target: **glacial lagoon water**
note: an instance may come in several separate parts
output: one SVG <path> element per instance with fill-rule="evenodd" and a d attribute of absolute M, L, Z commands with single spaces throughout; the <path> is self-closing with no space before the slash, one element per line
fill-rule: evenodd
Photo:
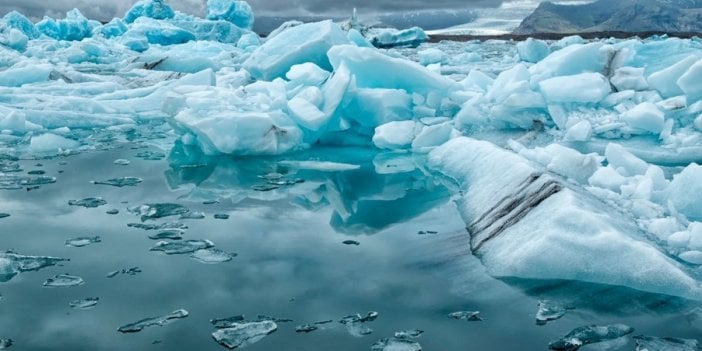
<path fill-rule="evenodd" d="M 379 340 L 401 331 L 423 330 L 416 340 L 424 350 L 546 350 L 550 342 L 583 325 L 623 323 L 636 329 L 633 335 L 699 338 L 702 333 L 702 313 L 690 314 L 698 305 L 693 302 L 618 288 L 573 283 L 498 280 L 487 275 L 479 259 L 471 255 L 465 225 L 456 208 L 457 190 L 451 182 L 425 169 L 422 155 L 384 153 L 364 148 L 317 149 L 275 158 L 206 157 L 180 144 L 166 152 L 137 143 L 128 143 L 101 151 L 89 151 L 66 157 L 17 161 L 23 172 L 56 178 L 56 183 L 0 191 L 0 212 L 10 215 L 0 219 L 0 247 L 19 254 L 49 256 L 71 259 L 51 267 L 21 273 L 0 284 L 0 338 L 11 338 L 14 350 L 224 350 L 211 336 L 216 330 L 210 320 L 241 315 L 254 322 L 262 314 L 278 320 L 276 331 L 245 347 L 249 350 L 367 350 Z M 169 237 L 212 242 L 215 250 L 169 255 L 152 249 Z M 544 298 L 570 306 L 561 319 L 537 326 L 537 304 Z M 178 204 L 189 213 L 142 221 L 140 215 L 154 215 L 143 204 Z M 364 332 L 355 336 L 339 321 L 358 312 L 362 317 L 377 311 L 377 317 L 362 324 Z M 612 342 L 589 345 L 580 350 L 634 350 L 634 343 L 629 337 Z M 133 329 L 135 322 L 172 313 L 170 323 Z M 81 284 L 66 278 L 67 287 L 44 287 L 46 279 L 65 276 L 83 279 Z M 451 312 L 479 311 L 481 320 L 448 318 Z M 141 178 L 121 187 L 97 183 L 124 177 Z M 96 207 L 70 206 L 68 201 L 101 198 Z M 174 222 L 182 224 L 161 230 L 146 230 L 141 226 Z"/>

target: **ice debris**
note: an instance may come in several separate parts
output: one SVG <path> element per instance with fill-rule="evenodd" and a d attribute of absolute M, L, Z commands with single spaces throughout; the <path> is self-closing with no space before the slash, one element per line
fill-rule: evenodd
<path fill-rule="evenodd" d="M 102 181 L 94 181 L 91 183 L 98 185 L 108 185 L 118 187 L 131 186 L 135 186 L 144 181 L 140 178 L 136 177 L 122 177 L 120 178 L 114 178 Z"/>
<path fill-rule="evenodd" d="M 44 287 L 72 287 L 82 285 L 86 282 L 80 277 L 68 274 L 60 274 L 53 277 L 47 279 L 43 284 Z"/>
<path fill-rule="evenodd" d="M 364 317 L 360 314 L 349 315 L 344 317 L 339 320 L 339 323 L 343 324 L 346 328 L 349 334 L 355 337 L 361 337 L 372 334 L 373 330 L 364 324 L 374 321 L 379 316 L 378 312 L 370 311 Z"/>
<path fill-rule="evenodd" d="M 448 314 L 448 317 L 452 319 L 470 321 L 483 321 L 479 311 L 457 311 L 459 312 L 455 312 Z"/>
<path fill-rule="evenodd" d="M 208 240 L 184 240 L 180 241 L 162 241 L 158 242 L 155 246 L 150 249 L 150 251 L 161 251 L 169 255 L 176 254 L 180 254 L 193 253 L 196 251 L 210 248 L 214 246 L 212 242 Z M 207 258 L 209 254 L 203 254 L 202 258 Z M 220 256 L 215 254 L 214 256 Z"/>
<path fill-rule="evenodd" d="M 216 219 L 225 220 L 229 219 L 230 216 L 227 214 L 223 214 L 219 213 L 221 214 L 214 214 L 213 218 L 214 217 Z"/>
<path fill-rule="evenodd" d="M 580 327 L 575 329 L 562 338 L 554 341 L 549 344 L 549 348 L 552 350 L 576 350 L 585 345 L 612 340 L 625 336 L 634 332 L 634 329 L 628 326 L 621 324 L 612 324 L 614 325 L 600 326 L 593 325 Z"/>
<path fill-rule="evenodd" d="M 133 276 L 137 274 L 142 272 L 142 270 L 138 267 L 133 267 L 129 268 L 125 268 L 120 270 L 110 272 L 105 276 L 108 278 L 113 278 L 120 274 L 130 275 Z"/>
<path fill-rule="evenodd" d="M 184 237 L 185 231 L 181 229 L 168 229 L 166 230 L 162 230 L 155 234 L 149 235 L 148 238 L 154 240 L 161 240 L 165 239 L 176 240 L 180 240 Z"/>
<path fill-rule="evenodd" d="M 37 271 L 43 268 L 57 265 L 62 262 L 69 261 L 68 259 L 46 256 L 29 256 L 21 255 L 10 252 L 0 253 L 0 282 L 7 282 L 21 272 L 33 271 Z"/>
<path fill-rule="evenodd" d="M 71 200 L 67 203 L 72 206 L 79 206 L 89 208 L 96 208 L 107 204 L 107 201 L 100 197 L 90 197 L 92 198 L 88 198 L 77 200 Z"/>
<path fill-rule="evenodd" d="M 298 333 L 309 333 L 318 329 L 318 326 L 309 324 L 302 324 L 304 325 L 299 325 L 295 327 L 295 332 Z"/>
<path fill-rule="evenodd" d="M 231 260 L 238 255 L 234 253 L 229 253 L 218 249 L 212 248 L 207 249 L 201 249 L 194 251 L 191 255 L 191 257 L 202 263 L 213 264 L 227 262 Z"/>
<path fill-rule="evenodd" d="M 174 321 L 188 317 L 189 313 L 185 309 L 180 309 L 165 315 L 156 317 L 152 317 L 140 320 L 136 322 L 127 324 L 119 327 L 118 331 L 124 333 L 130 333 L 139 332 L 148 327 L 155 326 L 164 326 L 173 322 Z"/>
<path fill-rule="evenodd" d="M 121 165 L 125 166 L 131 164 L 131 161 L 124 159 L 118 159 L 113 162 L 113 163 L 117 165 Z"/>
<path fill-rule="evenodd" d="M 129 212 L 136 214 L 141 216 L 141 220 L 144 221 L 151 219 L 156 219 L 166 217 L 186 214 L 190 212 L 190 210 L 184 206 L 178 204 L 170 203 L 154 203 L 152 204 L 146 204 L 129 208 Z"/>
<path fill-rule="evenodd" d="M 634 337 L 636 345 L 636 351 L 700 351 L 700 346 L 698 340 L 689 339 L 667 338 L 650 337 L 641 335 Z"/>
<path fill-rule="evenodd" d="M 159 224 L 135 223 L 128 223 L 126 226 L 149 231 L 154 230 L 172 230 L 179 229 L 183 230 L 188 229 L 187 225 L 183 223 L 179 222 L 168 222 Z"/>
<path fill-rule="evenodd" d="M 266 320 L 268 321 L 231 323 L 231 325 L 226 328 L 220 329 L 212 333 L 212 336 L 216 342 L 225 347 L 231 349 L 242 348 L 258 342 L 266 336 L 271 334 L 277 330 L 277 325 L 274 321 Z"/>
<path fill-rule="evenodd" d="M 89 309 L 95 307 L 98 303 L 100 298 L 96 297 L 90 297 L 92 298 L 87 298 L 79 300 L 74 300 L 70 302 L 69 303 L 69 307 L 76 309 Z"/>
<path fill-rule="evenodd" d="M 370 350 L 379 351 L 421 351 L 422 349 L 421 345 L 417 342 L 413 340 L 406 339 L 400 338 L 385 338 L 379 340 L 371 346 Z"/>
<path fill-rule="evenodd" d="M 538 309 L 536 315 L 536 325 L 544 325 L 551 321 L 557 320 L 564 316 L 567 312 L 569 308 L 562 304 L 553 301 L 547 300 L 543 300 L 538 302 Z"/>
<path fill-rule="evenodd" d="M 67 245 L 65 246 L 78 247 L 82 247 L 87 246 L 94 243 L 100 243 L 101 241 L 101 237 L 99 236 L 95 236 L 93 237 L 79 237 L 71 239 L 66 240 L 65 244 Z"/>

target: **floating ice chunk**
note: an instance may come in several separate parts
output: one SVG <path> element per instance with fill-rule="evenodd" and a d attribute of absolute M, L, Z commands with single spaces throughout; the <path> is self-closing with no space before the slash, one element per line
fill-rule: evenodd
<path fill-rule="evenodd" d="M 568 308 L 565 306 L 556 302 L 547 300 L 543 300 L 538 302 L 538 309 L 536 315 L 536 325 L 544 325 L 551 321 L 557 320 L 564 316 L 567 312 Z"/>
<path fill-rule="evenodd" d="M 423 330 L 417 329 L 413 329 L 411 330 L 407 330 L 399 331 L 394 334 L 395 338 L 402 339 L 417 338 L 421 336 L 424 332 Z"/>
<path fill-rule="evenodd" d="M 351 28 L 348 32 L 347 39 L 348 37 L 349 41 L 356 45 L 360 47 L 373 47 L 373 44 L 364 37 L 357 29 Z"/>
<path fill-rule="evenodd" d="M 604 76 L 599 73 L 581 73 L 581 74 L 569 76 L 560 76 L 544 80 L 539 83 L 540 89 L 546 100 L 550 102 L 561 103 L 568 103 L 572 102 L 583 103 L 596 103 L 601 101 L 611 92 L 611 88 L 610 84 Z"/>
<path fill-rule="evenodd" d="M 603 167 L 595 171 L 593 175 L 588 179 L 588 183 L 593 186 L 614 191 L 619 192 L 622 185 L 624 185 L 627 181 L 625 177 L 623 176 L 612 167 Z"/>
<path fill-rule="evenodd" d="M 285 75 L 288 80 L 305 85 L 316 86 L 320 85 L 329 78 L 330 74 L 329 72 L 310 62 L 305 62 L 307 63 L 298 64 L 291 66 L 289 70 Z"/>
<path fill-rule="evenodd" d="M 9 253 L 0 253 L 0 282 L 5 282 L 10 280 L 21 272 L 32 271 L 37 271 L 43 268 L 56 265 L 64 261 L 68 261 L 68 259 L 44 256 L 28 256 L 20 255 L 8 252 Z"/>
<path fill-rule="evenodd" d="M 288 109 L 293 120 L 301 126 L 312 131 L 316 131 L 323 127 L 329 120 L 329 117 L 315 105 L 307 100 L 299 97 L 295 97 L 288 102 Z"/>
<path fill-rule="evenodd" d="M 99 197 L 96 197 L 94 198 L 88 198 L 77 200 L 71 200 L 67 203 L 71 206 L 79 206 L 89 208 L 94 208 L 108 204 L 107 203 L 103 198 Z"/>
<path fill-rule="evenodd" d="M 644 102 L 640 104 L 622 114 L 621 118 L 632 127 L 656 134 L 660 134 L 664 128 L 665 122 L 665 114 L 654 104 L 650 102 Z"/>
<path fill-rule="evenodd" d="M 461 214 L 472 221 L 467 225 L 471 234 L 472 248 L 479 256 L 490 274 L 497 277 L 515 277 L 527 279 L 562 279 L 623 286 L 644 291 L 702 300 L 702 284 L 690 275 L 689 268 L 672 259 L 655 245 L 649 242 L 634 220 L 578 188 L 541 171 L 523 159 L 488 142 L 457 137 L 429 154 L 429 165 L 461 183 L 465 202 L 461 207 Z M 567 263 L 560 257 L 569 257 Z"/>
<path fill-rule="evenodd" d="M 100 27 L 100 34 L 106 38 L 111 38 L 118 37 L 123 35 L 127 32 L 128 28 L 124 21 L 119 18 L 113 18 L 110 22 Z"/>
<path fill-rule="evenodd" d="M 52 65 L 46 64 L 40 64 L 25 66 L 21 63 L 0 72 L 0 86 L 13 87 L 19 87 L 28 84 L 48 81 L 51 73 L 54 69 Z"/>
<path fill-rule="evenodd" d="M 172 203 L 154 203 L 150 204 L 146 204 L 129 208 L 129 212 L 136 214 L 141 216 L 142 221 L 149 219 L 155 219 L 184 214 L 190 212 L 190 210 L 184 206 Z M 155 227 L 152 229 L 164 229 L 166 228 Z"/>
<path fill-rule="evenodd" d="M 696 265 L 702 265 L 702 251 L 688 251 L 681 253 L 679 256 L 682 260 L 688 263 Z"/>
<path fill-rule="evenodd" d="M 243 315 L 237 315 L 232 317 L 224 318 L 218 318 L 210 320 L 211 323 L 214 327 L 219 329 L 223 328 L 227 328 L 231 327 L 240 322 L 246 321 L 245 320 L 245 316 Z"/>
<path fill-rule="evenodd" d="M 193 252 L 191 257 L 203 263 L 212 264 L 227 262 L 232 260 L 236 255 L 236 254 L 229 253 L 218 249 L 211 248 L 209 249 L 201 249 Z"/>
<path fill-rule="evenodd" d="M 169 314 L 161 316 L 148 318 L 132 323 L 121 326 L 117 331 L 124 333 L 130 333 L 139 332 L 148 327 L 155 326 L 164 326 L 171 323 L 176 320 L 181 319 L 188 317 L 189 313 L 185 309 L 181 309 L 173 312 Z"/>
<path fill-rule="evenodd" d="M 376 128 L 373 138 L 373 142 L 376 147 L 383 149 L 404 149 L 410 147 L 417 134 L 421 131 L 422 125 L 414 121 L 397 121 L 384 124 Z"/>
<path fill-rule="evenodd" d="M 2 19 L 2 20 L 8 28 L 10 28 L 19 30 L 30 39 L 36 39 L 39 35 L 35 27 L 34 23 L 25 16 L 14 10 L 7 13 Z"/>
<path fill-rule="evenodd" d="M 385 338 L 379 340 L 371 346 L 371 350 L 378 351 L 421 351 L 422 349 L 421 345 L 416 341 L 399 338 Z"/>
<path fill-rule="evenodd" d="M 0 175 L 0 189 L 21 189 L 26 186 L 27 187 L 33 187 L 41 185 L 55 183 L 56 179 L 55 177 L 41 176 L 33 176 L 27 177 L 11 175 Z"/>
<path fill-rule="evenodd" d="M 494 78 L 481 71 L 477 69 L 472 69 L 467 76 L 461 83 L 464 87 L 469 88 L 473 87 L 477 88 L 481 91 L 487 91 L 490 86 L 494 83 Z"/>
<path fill-rule="evenodd" d="M 387 122 L 411 119 L 413 113 L 411 109 L 412 103 L 412 97 L 403 90 L 393 89 L 383 89 L 377 88 L 373 89 L 359 88 L 354 93 L 354 97 L 344 109 L 344 115 L 350 120 L 359 123 L 361 126 L 374 128 Z"/>
<path fill-rule="evenodd" d="M 140 178 L 136 177 L 122 177 L 120 178 L 114 178 L 102 181 L 94 181 L 91 183 L 98 185 L 108 185 L 118 187 L 131 186 L 135 186 L 144 181 Z"/>
<path fill-rule="evenodd" d="M 131 161 L 124 159 L 118 159 L 113 162 L 113 163 L 117 165 L 121 165 L 125 166 L 130 164 L 131 162 Z"/>
<path fill-rule="evenodd" d="M 444 123 L 434 125 L 424 126 L 414 139 L 411 146 L 415 150 L 421 150 L 438 146 L 443 144 L 450 139 L 453 131 L 453 123 L 449 121 Z"/>
<path fill-rule="evenodd" d="M 26 49 L 28 41 L 28 37 L 21 31 L 17 29 L 11 28 L 8 33 L 7 31 L 4 36 L 0 35 L 0 44 L 3 44 L 15 50 L 19 51 L 23 51 Z"/>
<path fill-rule="evenodd" d="M 418 27 L 414 27 L 402 30 L 391 29 L 393 28 L 381 29 L 375 30 L 371 35 L 370 41 L 375 47 L 380 48 L 403 47 L 416 47 L 429 39 L 424 30 Z"/>
<path fill-rule="evenodd" d="M 250 6 L 246 1 L 226 0 L 207 0 L 207 19 L 212 20 L 224 20 L 232 23 L 241 28 L 252 29 L 254 22 L 254 14 Z"/>
<path fill-rule="evenodd" d="M 684 94 L 683 91 L 677 83 L 680 78 L 700 59 L 694 56 L 690 56 L 677 63 L 660 71 L 658 71 L 650 75 L 647 80 L 650 86 L 658 91 L 664 98 L 676 96 Z"/>
<path fill-rule="evenodd" d="M 698 59 L 696 63 L 689 68 L 680 78 L 677 82 L 677 84 L 680 88 L 687 96 L 691 101 L 698 100 L 702 98 L 702 60 Z"/>
<path fill-rule="evenodd" d="M 681 172 L 675 175 L 668 190 L 668 199 L 675 207 L 677 211 L 685 215 L 689 219 L 695 221 L 702 221 L 702 201 L 700 201 L 699 195 L 702 191 L 702 166 L 693 163 L 688 166 Z"/>
<path fill-rule="evenodd" d="M 86 282 L 80 277 L 67 274 L 60 274 L 48 279 L 43 283 L 43 287 L 72 287 L 82 285 Z"/>
<path fill-rule="evenodd" d="M 529 68 L 533 83 L 537 83 L 541 81 L 552 77 L 577 75 L 588 72 L 603 72 L 615 53 L 615 49 L 611 45 L 606 45 L 601 42 L 595 42 L 587 44 L 578 44 L 570 45 L 560 50 L 554 52 L 533 66 Z"/>
<path fill-rule="evenodd" d="M 568 128 L 564 137 L 564 141 L 578 141 L 582 142 L 590 140 L 593 132 L 591 123 L 587 120 L 582 120 Z"/>
<path fill-rule="evenodd" d="M 168 223 L 155 224 L 133 223 L 128 223 L 126 226 L 145 230 L 161 230 L 176 229 L 180 229 L 184 230 L 188 228 L 186 224 L 179 222 L 166 222 Z M 150 206 L 149 204 L 145 206 Z"/>
<path fill-rule="evenodd" d="M 576 350 L 582 346 L 586 345 L 620 338 L 629 334 L 633 333 L 634 329 L 628 326 L 621 324 L 612 324 L 614 325 L 600 326 L 595 325 L 580 327 L 575 329 L 559 340 L 554 341 L 549 344 L 549 348 L 553 350 Z"/>
<path fill-rule="evenodd" d="M 224 111 L 212 112 L 204 116 L 190 111 L 183 111 L 176 116 L 175 120 L 183 127 L 197 136 L 197 142 L 201 149 L 207 154 L 264 155 L 268 155 L 285 153 L 301 146 L 302 142 L 302 132 L 288 116 L 281 112 L 244 112 Z"/>
<path fill-rule="evenodd" d="M 585 183 L 601 165 L 602 159 L 598 154 L 594 153 L 585 155 L 573 149 L 557 144 L 551 144 L 544 148 L 527 149 L 516 142 L 510 141 L 509 143 L 510 147 L 521 155 L 533 161 L 544 165 L 548 170 L 574 180 L 580 183 Z"/>
<path fill-rule="evenodd" d="M 181 229 L 168 229 L 158 232 L 157 234 L 149 235 L 148 238 L 154 240 L 161 240 L 165 239 L 174 240 L 180 240 L 184 237 L 185 231 Z"/>
<path fill-rule="evenodd" d="M 345 245 L 359 246 L 360 244 L 360 242 L 353 240 L 346 240 L 341 242 Z"/>
<path fill-rule="evenodd" d="M 99 302 L 99 298 L 97 297 L 91 297 L 93 298 L 89 298 L 78 300 L 76 300 L 69 302 L 69 307 L 76 309 L 89 309 L 95 307 Z"/>
<path fill-rule="evenodd" d="M 109 278 L 113 278 L 118 275 L 121 274 L 129 275 L 133 276 L 137 274 L 142 272 L 142 270 L 138 267 L 133 267 L 129 268 L 126 268 L 108 273 L 106 277 Z"/>
<path fill-rule="evenodd" d="M 311 62 L 326 70 L 330 70 L 331 66 L 327 57 L 327 52 L 332 46 L 349 43 L 345 34 L 338 25 L 329 20 L 315 23 L 309 23 L 290 28 L 271 38 L 253 52 L 243 65 L 245 69 L 258 79 L 270 80 L 284 76 L 293 65 Z"/>
<path fill-rule="evenodd" d="M 94 237 L 80 237 L 66 240 L 65 244 L 67 245 L 65 246 L 78 247 L 82 247 L 87 246 L 94 243 L 101 243 L 101 239 L 99 235 Z"/>
<path fill-rule="evenodd" d="M 36 154 L 55 153 L 64 150 L 76 149 L 80 146 L 79 142 L 55 134 L 47 133 L 31 138 L 29 149 L 30 152 Z"/>
<path fill-rule="evenodd" d="M 346 66 L 355 77 L 357 86 L 361 88 L 376 88 L 401 89 L 410 94 L 417 93 L 426 95 L 432 93 L 446 96 L 448 90 L 456 87 L 457 83 L 448 78 L 428 70 L 415 62 L 400 58 L 390 57 L 377 50 L 369 48 L 362 48 L 350 45 L 339 45 L 330 49 L 328 53 L 329 59 L 336 72 L 341 66 Z"/>
<path fill-rule="evenodd" d="M 528 62 L 535 63 L 540 61 L 549 55 L 550 49 L 548 45 L 545 41 L 537 39 L 529 38 L 527 40 L 518 42 L 516 46 L 519 55 L 521 60 Z"/>
<path fill-rule="evenodd" d="M 277 330 L 277 324 L 273 321 L 268 320 L 268 321 L 241 323 L 232 323 L 232 326 L 224 329 L 220 329 L 212 333 L 214 340 L 223 346 L 231 349 L 242 348 L 258 342 L 266 336 L 271 334 Z"/>
<path fill-rule="evenodd" d="M 278 163 L 281 165 L 293 167 L 297 169 L 312 170 L 323 172 L 339 172 L 356 170 L 361 168 L 361 166 L 357 164 L 353 164 L 336 162 L 312 161 L 282 161 Z M 283 179 L 281 178 L 275 180 Z"/>
<path fill-rule="evenodd" d="M 610 80 L 611 82 L 619 91 L 630 90 L 640 91 L 648 89 L 648 83 L 644 76 L 645 68 L 627 67 L 623 67 L 616 70 L 615 74 Z"/>
<path fill-rule="evenodd" d="M 56 20 L 46 17 L 35 25 L 36 29 L 43 34 L 56 40 L 79 41 L 92 36 L 93 29 L 100 24 L 88 20 L 78 9 L 74 9 L 67 12 L 65 18 L 60 20 Z"/>
<path fill-rule="evenodd" d="M 193 253 L 196 251 L 213 247 L 215 244 L 208 240 L 186 240 L 184 241 L 172 241 L 174 242 L 162 241 L 158 242 L 155 246 L 150 249 L 150 251 L 161 251 L 168 255 Z M 208 256 L 206 254 L 202 254 L 202 257 Z"/>
<path fill-rule="evenodd" d="M 303 324 L 305 325 L 299 325 L 295 327 L 295 332 L 298 333 L 308 333 L 316 330 L 320 328 L 316 326 L 308 324 Z"/>
<path fill-rule="evenodd" d="M 297 20 L 291 20 L 283 23 L 277 28 L 272 31 L 269 34 L 266 38 L 266 40 L 269 40 L 277 36 L 281 33 L 291 28 L 293 28 L 304 24 L 304 22 Z"/>
<path fill-rule="evenodd" d="M 380 315 L 376 312 L 372 311 L 366 314 L 365 316 L 361 316 L 360 314 L 350 315 L 344 317 L 339 320 L 339 323 L 343 324 L 346 328 L 350 335 L 357 337 L 361 337 L 372 334 L 373 330 L 365 325 L 365 323 L 374 321 Z"/>
<path fill-rule="evenodd" d="M 459 312 L 455 312 L 448 314 L 448 317 L 452 319 L 470 321 L 483 321 L 482 317 L 480 316 L 480 312 L 476 311 L 457 311 Z"/>
<path fill-rule="evenodd" d="M 130 8 L 125 15 L 124 20 L 127 23 L 133 23 L 138 17 L 147 17 L 159 20 L 174 18 L 175 13 L 171 7 L 167 4 L 165 0 L 140 0 Z"/>
<path fill-rule="evenodd" d="M 605 156 L 610 166 L 617 170 L 621 175 L 625 176 L 644 175 L 650 166 L 644 161 L 637 157 L 620 145 L 615 143 L 609 143 L 606 148 L 605 152 Z"/>
<path fill-rule="evenodd" d="M 419 63 L 425 66 L 427 66 L 431 64 L 442 63 L 446 62 L 448 59 L 448 55 L 440 49 L 434 48 L 430 48 L 428 49 L 422 50 L 418 52 Z"/>
<path fill-rule="evenodd" d="M 698 351 L 700 346 L 697 340 L 688 339 L 668 338 L 649 337 L 647 336 L 640 335 L 634 337 L 636 345 L 636 351 Z"/>

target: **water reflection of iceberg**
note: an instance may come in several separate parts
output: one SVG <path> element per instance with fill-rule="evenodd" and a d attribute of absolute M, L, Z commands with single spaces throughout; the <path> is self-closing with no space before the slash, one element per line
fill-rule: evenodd
<path fill-rule="evenodd" d="M 198 149 L 177 142 L 169 156 L 170 169 L 165 172 L 166 183 L 173 190 L 188 190 L 187 198 L 194 201 L 227 200 L 235 204 L 245 201 L 287 201 L 299 207 L 315 211 L 331 206 L 333 212 L 330 225 L 337 231 L 349 234 L 373 234 L 396 223 L 407 221 L 447 201 L 451 193 L 447 187 L 424 168 L 424 156 L 404 153 L 380 153 L 376 150 L 364 148 L 317 148 L 286 156 L 237 158 L 225 156 L 214 157 L 203 155 Z"/>

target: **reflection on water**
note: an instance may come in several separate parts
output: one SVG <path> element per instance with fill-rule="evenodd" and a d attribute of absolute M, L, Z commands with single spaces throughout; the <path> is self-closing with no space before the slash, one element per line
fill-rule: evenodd
<path fill-rule="evenodd" d="M 365 351 L 381 339 L 391 338 L 399 331 L 424 330 L 417 340 L 425 350 L 542 350 L 552 341 L 583 325 L 624 323 L 637 329 L 637 334 L 691 338 L 700 337 L 702 313 L 688 314 L 697 304 L 658 295 L 648 295 L 624 289 L 574 283 L 497 280 L 487 275 L 479 260 L 470 255 L 465 225 L 451 200 L 452 185 L 426 171 L 422 155 L 380 153 L 367 149 L 317 149 L 283 157 L 263 158 L 211 158 L 178 143 L 164 159 L 143 156 L 146 150 L 134 144 L 57 159 L 16 161 L 23 172 L 41 170 L 57 181 L 32 190 L 0 190 L 0 212 L 11 215 L 0 219 L 0 249 L 17 253 L 71 259 L 34 271 L 21 271 L 0 285 L 0 339 L 13 338 L 15 350 L 223 350 L 210 336 L 218 329 L 209 320 L 244 316 L 245 321 L 268 320 L 258 315 L 293 321 L 278 323 L 276 330 L 245 350 L 328 351 Z M 177 216 L 142 221 L 127 208 L 147 204 L 172 203 L 204 215 L 203 219 L 181 219 Z M 574 305 L 562 318 L 539 327 L 534 321 L 539 299 L 551 299 Z M 135 333 L 119 334 L 118 327 L 183 309 L 188 311 L 188 318 L 176 318 L 163 327 L 153 326 Z M 168 237 L 215 246 L 206 250 L 174 255 L 149 250 Z M 357 333 L 339 320 L 360 313 L 364 317 L 370 310 L 380 313 Z M 83 284 L 70 287 L 42 288 L 46 279 L 65 274 L 82 278 Z M 123 187 L 92 184 L 92 180 L 140 178 L 142 183 Z M 484 320 L 471 322 L 448 318 L 449 313 L 478 310 Z M 102 198 L 107 204 L 92 208 L 68 205 L 69 200 Z M 609 349 L 633 350 L 633 342 L 627 339 Z M 318 328 L 307 333 L 295 333 L 298 325 Z M 350 239 L 360 245 L 343 245 Z"/>

